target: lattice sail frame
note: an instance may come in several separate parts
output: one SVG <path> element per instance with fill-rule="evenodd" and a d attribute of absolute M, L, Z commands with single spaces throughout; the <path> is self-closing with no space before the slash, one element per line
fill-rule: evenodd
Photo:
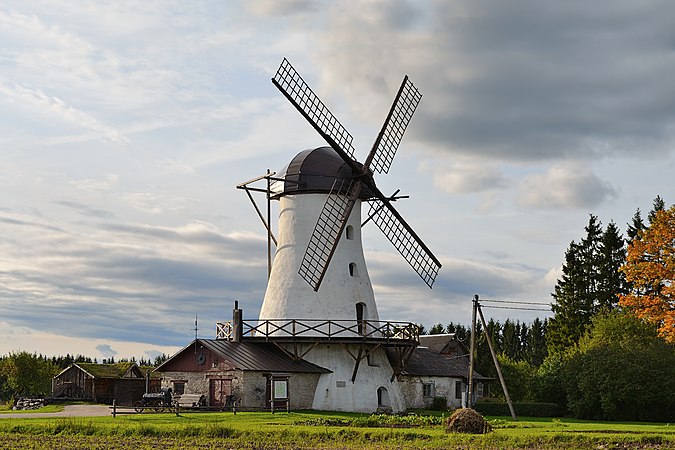
<path fill-rule="evenodd" d="M 412 234 L 386 204 L 378 199 L 370 202 L 369 209 L 369 217 L 389 240 L 425 283 L 431 288 L 433 284 L 441 266 L 440 262 L 436 259 L 416 235 Z"/>
<path fill-rule="evenodd" d="M 381 173 L 388 173 L 402 138 L 422 96 L 406 75 L 400 88 L 391 110 L 375 143 L 372 161 L 369 166 L 374 171 Z"/>
<path fill-rule="evenodd" d="M 337 246 L 333 244 L 338 241 L 360 192 L 362 182 L 351 179 L 334 180 L 333 186 L 321 212 L 309 241 L 308 246 L 304 254 L 298 273 L 317 291 L 322 281 L 331 258 Z"/>
<path fill-rule="evenodd" d="M 332 146 L 344 152 L 354 161 L 354 149 L 352 143 L 353 137 L 333 115 L 288 61 L 285 57 L 272 80 L 272 81 L 319 133 Z"/>

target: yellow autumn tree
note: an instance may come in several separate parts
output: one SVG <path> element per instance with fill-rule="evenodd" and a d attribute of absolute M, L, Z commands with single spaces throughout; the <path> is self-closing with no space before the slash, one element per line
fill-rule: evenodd
<path fill-rule="evenodd" d="M 620 270 L 624 273 L 628 282 L 632 284 L 632 289 L 629 294 L 620 296 L 620 305 L 635 313 L 639 317 L 657 326 L 660 335 L 669 342 L 675 342 L 675 205 L 669 209 L 657 211 L 649 227 L 641 231 L 636 239 L 632 241 L 627 250 L 626 261 Z"/>

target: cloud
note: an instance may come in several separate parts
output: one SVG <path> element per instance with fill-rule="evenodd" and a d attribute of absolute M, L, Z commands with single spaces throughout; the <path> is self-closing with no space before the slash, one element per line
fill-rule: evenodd
<path fill-rule="evenodd" d="M 38 113 L 47 116 L 54 116 L 64 121 L 82 128 L 96 133 L 96 137 L 117 144 L 128 143 L 129 139 L 116 129 L 101 122 L 91 115 L 72 107 L 62 100 L 56 97 L 47 95 L 39 89 L 32 89 L 18 85 L 8 85 L 0 83 L 0 94 L 4 95 L 14 103 L 18 103 L 22 106 L 31 108 L 38 111 Z"/>
<path fill-rule="evenodd" d="M 96 350 L 98 350 L 100 354 L 104 356 L 105 358 L 109 358 L 113 357 L 119 353 L 113 349 L 109 344 L 100 344 L 96 346 Z"/>
<path fill-rule="evenodd" d="M 484 191 L 506 187 L 510 184 L 498 168 L 488 163 L 461 163 L 449 165 L 434 165 L 433 172 L 434 183 L 437 188 L 449 193 L 468 193 Z"/>
<path fill-rule="evenodd" d="M 421 3 L 405 2 L 369 2 L 359 9 L 337 4 L 333 8 L 325 33 L 320 33 L 321 52 L 317 52 L 316 64 L 321 68 L 321 86 L 333 96 L 347 102 L 353 113 L 369 123 L 376 124 L 402 75 L 408 73 L 424 95 L 410 129 L 411 136 L 442 153 L 489 157 L 499 161 L 553 160 L 566 158 L 616 156 L 640 152 L 641 156 L 658 156 L 672 150 L 675 99 L 662 93 L 675 91 L 675 61 L 671 56 L 675 35 L 666 0 L 641 2 L 619 1 L 609 9 L 601 4 L 576 0 L 557 5 L 544 2 L 478 0 L 466 3 L 448 2 Z M 407 12 L 406 27 L 392 17 L 399 11 Z"/>
<path fill-rule="evenodd" d="M 523 207 L 544 209 L 573 208 L 590 209 L 598 206 L 607 200 L 615 198 L 617 194 L 616 190 L 608 183 L 600 179 L 585 165 L 571 163 L 558 165 L 551 168 L 544 174 L 535 174 L 525 177 L 518 187 L 519 193 L 518 203 Z"/>

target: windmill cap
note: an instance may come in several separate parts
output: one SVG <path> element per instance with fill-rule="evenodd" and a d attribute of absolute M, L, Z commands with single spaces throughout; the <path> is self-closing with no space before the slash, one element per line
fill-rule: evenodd
<path fill-rule="evenodd" d="M 330 193 L 336 180 L 349 180 L 354 178 L 354 173 L 347 163 L 331 147 L 325 146 L 312 149 L 304 150 L 296 155 L 289 164 L 276 173 L 275 178 L 283 179 L 283 181 L 274 181 L 271 186 L 271 193 L 274 198 L 289 195 L 307 193 Z M 363 200 L 370 198 L 374 195 L 366 184 L 363 184 L 359 198 Z M 345 190 L 347 185 L 345 182 Z"/>

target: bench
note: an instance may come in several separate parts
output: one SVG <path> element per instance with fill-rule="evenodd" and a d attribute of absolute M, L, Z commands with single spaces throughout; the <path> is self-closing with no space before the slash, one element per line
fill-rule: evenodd
<path fill-rule="evenodd" d="M 205 406 L 205 396 L 202 394 L 184 394 L 175 397 L 174 400 L 180 407 L 185 408 L 189 408 L 201 406 Z"/>

